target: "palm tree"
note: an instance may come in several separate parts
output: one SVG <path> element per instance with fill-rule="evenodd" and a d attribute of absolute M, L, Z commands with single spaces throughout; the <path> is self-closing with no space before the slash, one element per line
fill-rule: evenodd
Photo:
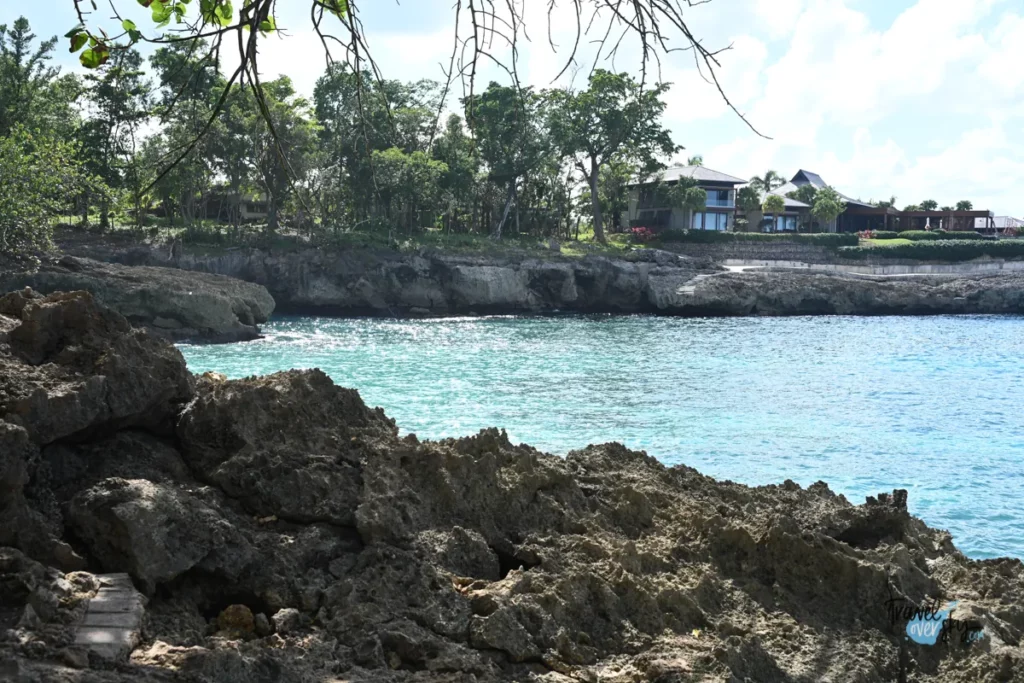
<path fill-rule="evenodd" d="M 925 211 L 935 211 L 938 207 L 938 203 L 934 200 L 929 199 L 924 201 L 920 203 L 920 210 Z"/>
<path fill-rule="evenodd" d="M 962 200 L 956 203 L 956 211 L 969 211 L 973 210 L 973 205 L 971 201 L 967 200 Z"/>
<path fill-rule="evenodd" d="M 687 161 L 687 166 L 703 166 L 703 155 L 697 155 L 690 157 Z"/>
<path fill-rule="evenodd" d="M 772 214 L 772 232 L 777 226 L 777 214 L 785 211 L 785 203 L 783 198 L 778 195 L 770 194 L 765 197 L 763 205 L 763 212 Z"/>
<path fill-rule="evenodd" d="M 750 181 L 750 185 L 760 192 L 766 194 L 784 185 L 786 181 L 776 171 L 769 170 L 763 176 L 754 176 Z"/>

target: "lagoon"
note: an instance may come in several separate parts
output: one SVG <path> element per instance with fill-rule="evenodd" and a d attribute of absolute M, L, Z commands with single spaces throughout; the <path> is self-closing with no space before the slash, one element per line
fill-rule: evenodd
<path fill-rule="evenodd" d="M 490 426 L 504 426 L 510 438 L 559 455 L 593 442 L 621 441 L 670 465 L 683 463 L 714 477 L 755 485 L 793 480 L 805 486 L 821 479 L 856 503 L 878 493 L 906 487 L 911 511 L 932 526 L 950 529 L 959 548 L 973 558 L 1024 555 L 1024 316 L 715 318 L 691 319 L 638 316 L 499 317 L 404 320 L 282 316 L 264 326 L 264 339 L 234 345 L 180 345 L 193 373 L 214 370 L 235 378 L 293 368 L 322 368 L 340 385 L 357 388 L 368 404 L 382 406 L 403 431 L 426 439 L 465 435 Z"/>

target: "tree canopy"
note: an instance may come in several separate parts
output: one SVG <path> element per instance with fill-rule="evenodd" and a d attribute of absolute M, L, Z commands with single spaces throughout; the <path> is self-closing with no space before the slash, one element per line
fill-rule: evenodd
<path fill-rule="evenodd" d="M 627 74 L 598 69 L 590 76 L 587 89 L 578 91 L 556 90 L 550 94 L 549 126 L 554 145 L 573 162 L 586 179 L 591 191 L 593 226 L 596 240 L 606 242 L 599 193 L 599 181 L 602 168 L 614 157 L 625 154 L 633 159 L 644 177 L 662 165 L 658 158 L 668 156 L 683 148 L 674 143 L 670 133 L 660 122 L 666 105 L 662 97 L 668 89 L 668 84 L 659 84 L 650 90 L 644 90 L 640 84 Z"/>

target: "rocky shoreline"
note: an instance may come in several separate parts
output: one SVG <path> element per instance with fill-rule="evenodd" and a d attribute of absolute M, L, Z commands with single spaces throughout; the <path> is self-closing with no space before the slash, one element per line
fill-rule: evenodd
<path fill-rule="evenodd" d="M 434 315 L 584 313 L 650 314 L 680 316 L 815 315 L 821 314 L 904 315 L 1024 312 L 1024 274 L 973 275 L 869 276 L 777 269 L 729 272 L 711 261 L 653 249 L 638 249 L 618 258 L 521 255 L 488 256 L 446 253 L 423 249 L 415 253 L 363 248 L 330 252 L 313 248 L 276 252 L 239 248 L 214 254 L 184 251 L 174 253 L 145 247 L 115 248 L 109 245 L 73 246 L 75 253 L 132 266 L 146 265 L 228 276 L 265 287 L 274 298 L 278 312 L 346 316 L 366 315 L 406 317 Z"/>
<path fill-rule="evenodd" d="M 232 381 L 216 375 L 191 376 L 179 352 L 81 292 L 48 295 L 17 291 L 0 300 L 0 679 L 17 681 L 74 682 L 183 681 L 207 683 L 345 681 L 729 682 L 1024 681 L 1024 564 L 1012 559 L 971 561 L 957 551 L 949 535 L 909 515 L 905 490 L 853 505 L 820 482 L 804 490 L 792 482 L 755 488 L 710 479 L 685 466 L 668 467 L 617 444 L 593 445 L 560 458 L 509 441 L 498 429 L 437 443 L 399 436 L 394 421 L 314 369 Z M 914 609 L 956 599 L 949 641 L 923 645 L 906 638 Z M 113 618 L 103 605 L 125 604 Z"/>
<path fill-rule="evenodd" d="M 259 326 L 268 320 L 275 307 L 274 300 L 263 286 L 220 275 L 185 271 L 175 268 L 128 266 L 69 256 L 45 257 L 38 266 L 0 268 L 0 293 L 28 287 L 43 293 L 80 290 L 90 291 L 98 301 L 123 315 L 133 326 L 146 328 L 155 335 L 176 341 L 190 340 L 219 343 L 251 340 L 259 336 Z"/>

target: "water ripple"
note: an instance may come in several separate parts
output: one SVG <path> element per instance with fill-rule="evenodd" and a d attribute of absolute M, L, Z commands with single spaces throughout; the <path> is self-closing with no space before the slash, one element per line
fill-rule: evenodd
<path fill-rule="evenodd" d="M 1008 316 L 894 318 L 809 317 L 803 318 L 673 319 L 636 316 L 500 317 L 411 321 L 280 317 L 266 326 L 264 339 L 236 345 L 181 347 L 193 371 L 217 370 L 235 378 L 293 368 L 320 367 L 341 385 L 357 388 L 368 404 L 382 406 L 404 430 L 428 438 L 465 435 L 487 426 L 504 426 L 512 438 L 560 455 L 589 443 L 621 441 L 671 464 L 684 463 L 716 477 L 752 484 L 777 483 L 789 477 L 805 486 L 822 479 L 853 501 L 897 487 L 909 488 L 911 509 L 933 526 L 950 529 L 959 547 L 972 557 L 1024 556 L 1024 440 L 1024 373 L 1024 318 Z"/>

